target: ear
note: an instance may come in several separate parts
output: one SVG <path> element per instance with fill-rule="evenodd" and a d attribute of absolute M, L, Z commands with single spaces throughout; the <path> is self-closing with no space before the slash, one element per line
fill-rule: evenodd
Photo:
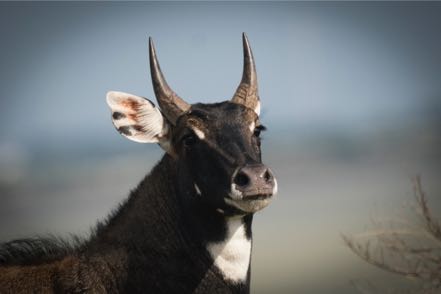
<path fill-rule="evenodd" d="M 114 91 L 109 91 L 106 96 L 107 103 L 111 109 L 112 113 L 112 120 L 115 127 L 120 134 L 133 141 L 143 143 L 158 143 L 167 151 L 169 151 L 169 139 L 170 127 L 168 122 L 163 116 L 157 107 L 152 102 L 147 99 L 127 93 Z"/>

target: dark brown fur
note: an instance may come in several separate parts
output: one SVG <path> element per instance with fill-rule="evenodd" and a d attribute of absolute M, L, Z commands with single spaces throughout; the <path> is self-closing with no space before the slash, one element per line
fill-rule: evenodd
<path fill-rule="evenodd" d="M 175 189 L 186 189 L 178 185 L 176 161 L 166 154 L 159 163 L 131 194 L 128 200 L 104 223 L 99 224 L 89 240 L 70 245 L 57 239 L 43 241 L 39 239 L 16 242 L 15 247 L 6 252 L 4 244 L 0 256 L 0 293 L 189 293 L 237 293 L 248 292 L 249 286 L 245 284 L 228 284 L 213 265 L 211 260 L 203 247 L 207 240 L 198 234 L 201 230 L 205 230 L 216 236 L 224 230 L 221 217 L 202 212 L 197 212 L 208 219 L 207 223 L 195 224 L 179 207 L 180 203 Z M 194 231 L 186 229 L 190 224 L 194 227 Z M 190 209 L 198 209 L 198 203 Z M 251 226 L 251 215 L 247 222 Z M 49 250 L 51 254 L 41 254 Z"/>
<path fill-rule="evenodd" d="M 275 180 L 267 167 L 262 164 L 259 133 L 263 128 L 260 124 L 255 110 L 259 102 L 257 92 L 257 81 L 254 63 L 247 39 L 243 34 L 244 54 L 244 74 L 238 90 L 232 101 L 210 104 L 188 104 L 177 96 L 168 86 L 160 71 L 152 41 L 150 39 L 150 58 L 153 83 L 156 96 L 171 129 L 168 152 L 130 195 L 127 201 L 103 223 L 99 224 L 90 238 L 84 241 L 76 240 L 73 244 L 57 239 L 30 239 L 13 241 L 0 246 L 0 293 L 221 293 L 250 293 L 250 267 L 244 264 L 245 274 L 238 279 L 230 279 L 214 265 L 215 258 L 207 250 L 207 245 L 228 239 L 227 224 L 231 216 L 241 220 L 245 233 L 243 238 L 250 242 L 252 237 L 251 228 L 253 213 L 263 208 L 268 202 L 254 202 L 255 196 L 270 198 L 275 188 Z M 118 131 L 130 137 L 132 129 L 141 130 L 136 121 L 136 114 L 124 113 L 136 122 L 134 126 L 119 126 Z M 135 112 L 141 107 L 136 100 L 127 99 L 121 103 Z M 233 182 L 240 191 L 241 199 L 233 199 L 231 195 Z M 245 170 L 255 169 L 255 174 L 247 176 L 247 182 L 237 180 L 239 176 L 246 177 Z M 203 137 L 195 134 L 194 126 L 204 132 Z M 249 128 L 253 123 L 259 132 Z M 263 170 L 267 176 L 263 182 Z"/>

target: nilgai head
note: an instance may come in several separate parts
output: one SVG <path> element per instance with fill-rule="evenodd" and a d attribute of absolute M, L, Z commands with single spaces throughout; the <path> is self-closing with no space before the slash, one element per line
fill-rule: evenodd
<path fill-rule="evenodd" d="M 159 109 L 150 100 L 126 93 L 112 91 L 107 94 L 107 102 L 111 108 L 113 124 L 122 135 L 133 141 L 144 143 L 157 143 L 176 161 L 180 177 L 184 177 L 189 191 L 201 202 L 201 207 L 214 210 L 227 215 L 242 215 L 256 212 L 267 206 L 277 191 L 277 182 L 271 170 L 262 163 L 260 132 L 266 129 L 259 120 L 260 108 L 256 71 L 253 55 L 247 37 L 243 34 L 244 65 L 242 79 L 232 99 L 224 102 L 209 104 L 200 103 L 188 104 L 169 87 L 160 68 L 152 38 L 149 43 L 150 65 L 153 88 L 159 105 Z"/>

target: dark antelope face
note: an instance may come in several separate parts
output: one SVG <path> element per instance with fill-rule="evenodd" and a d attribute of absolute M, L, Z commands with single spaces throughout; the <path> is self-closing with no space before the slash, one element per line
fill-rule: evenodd
<path fill-rule="evenodd" d="M 244 68 L 242 80 L 233 98 L 229 101 L 212 104 L 188 104 L 171 90 L 165 80 L 158 63 L 154 46 L 150 38 L 150 66 L 155 94 L 161 110 L 147 99 L 121 92 L 108 92 L 107 101 L 112 111 L 113 124 L 123 136 L 135 141 L 145 143 L 157 142 L 168 153 L 176 159 L 180 170 L 184 171 L 186 181 L 190 181 L 192 191 L 206 204 L 222 213 L 235 214 L 253 213 L 267 206 L 271 198 L 277 191 L 277 183 L 270 169 L 261 163 L 260 132 L 266 128 L 259 122 L 260 104 L 257 88 L 257 79 L 253 56 L 245 33 L 243 37 L 244 51 Z"/>

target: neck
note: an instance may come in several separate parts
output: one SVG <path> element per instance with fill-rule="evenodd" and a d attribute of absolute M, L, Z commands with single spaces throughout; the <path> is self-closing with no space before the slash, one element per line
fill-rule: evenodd
<path fill-rule="evenodd" d="M 209 205 L 207 200 L 211 195 L 207 195 L 199 189 L 197 183 L 189 176 L 191 173 L 183 167 L 179 167 L 177 180 L 178 184 L 177 192 L 179 204 L 183 209 L 186 229 L 191 236 L 191 239 L 196 241 L 202 248 L 201 252 L 203 252 L 207 255 L 211 270 L 221 277 L 225 281 L 233 285 L 239 285 L 249 287 L 249 272 L 251 255 L 252 239 L 252 233 L 251 228 L 253 216 L 251 214 L 238 216 L 229 214 L 223 209 L 219 209 Z"/>
<path fill-rule="evenodd" d="M 231 218 L 225 220 L 225 230 L 222 235 L 222 239 L 218 241 L 214 241 L 206 243 L 206 248 L 214 262 L 215 266 L 225 279 L 233 283 L 249 283 L 249 272 L 251 253 L 251 237 L 246 231 L 250 231 L 251 223 L 251 219 L 248 223 L 245 218 Z"/>
<path fill-rule="evenodd" d="M 133 267 L 138 271 L 136 275 L 146 283 L 152 270 L 157 271 L 162 276 L 174 276 L 187 285 L 175 286 L 201 293 L 212 292 L 213 287 L 227 288 L 232 289 L 237 293 L 249 293 L 249 283 L 251 247 L 251 231 L 252 215 L 237 217 L 228 217 L 217 211 L 207 209 L 194 193 L 194 186 L 187 188 L 178 184 L 182 182 L 182 178 L 178 179 L 176 163 L 172 158 L 166 155 L 132 193 L 128 200 L 108 222 L 104 228 L 98 231 L 96 238 L 98 243 L 117 244 L 125 248 L 128 256 L 129 268 Z M 161 286 L 161 290 L 175 290 L 169 280 L 163 284 L 156 279 L 154 283 Z M 147 273 L 139 274 L 140 268 L 145 268 Z"/>

